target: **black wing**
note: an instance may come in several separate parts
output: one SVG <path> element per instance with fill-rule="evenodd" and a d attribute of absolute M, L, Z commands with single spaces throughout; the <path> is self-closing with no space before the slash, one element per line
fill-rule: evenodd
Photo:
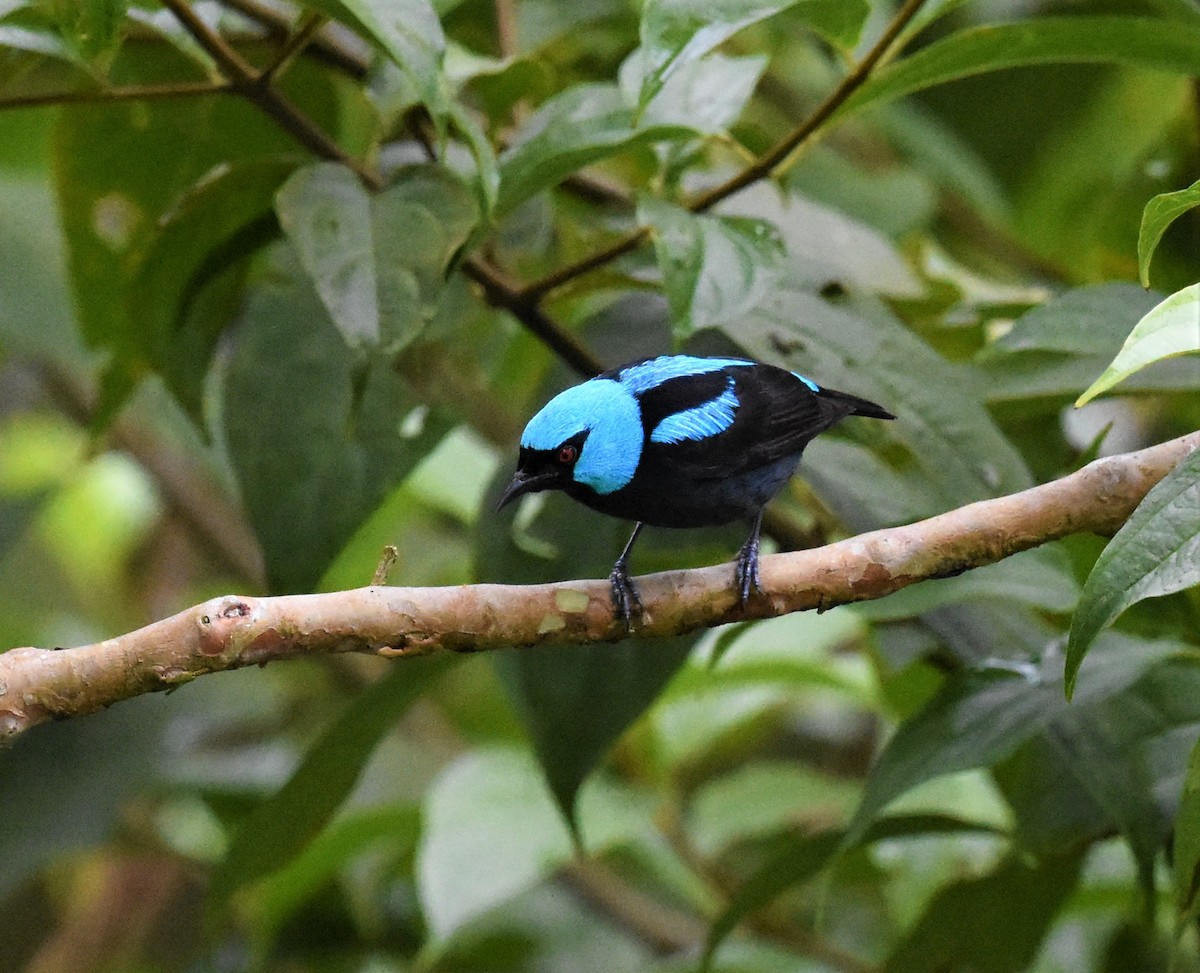
<path fill-rule="evenodd" d="M 653 465 L 661 463 L 696 479 L 726 477 L 762 467 L 785 457 L 798 455 L 810 440 L 848 416 L 856 414 L 889 419 L 894 416 L 870 401 L 833 390 L 813 389 L 795 374 L 776 366 L 757 364 L 745 367 L 729 367 L 712 373 L 669 381 L 644 395 L 642 404 L 647 440 L 642 462 Z M 731 377 L 738 402 L 733 421 L 723 432 L 698 440 L 685 440 L 675 443 L 656 443 L 649 441 L 650 432 L 662 417 L 710 401 L 727 388 Z"/>

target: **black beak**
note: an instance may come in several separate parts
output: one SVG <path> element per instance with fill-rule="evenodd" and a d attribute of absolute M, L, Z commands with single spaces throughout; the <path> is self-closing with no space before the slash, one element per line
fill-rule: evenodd
<path fill-rule="evenodd" d="M 526 494 L 540 491 L 550 488 L 558 478 L 557 473 L 553 472 L 537 474 L 530 474 L 518 469 L 512 480 L 499 499 L 496 505 L 498 511 L 517 498 Z"/>

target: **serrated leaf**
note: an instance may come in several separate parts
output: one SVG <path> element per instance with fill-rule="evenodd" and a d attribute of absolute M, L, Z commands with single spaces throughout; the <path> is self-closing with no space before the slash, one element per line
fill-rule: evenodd
<path fill-rule="evenodd" d="M 417 90 L 421 99 L 439 121 L 446 111 L 448 100 L 442 69 L 446 40 L 437 12 L 428 0 L 306 0 L 306 6 L 320 11 L 351 26 L 380 49 L 399 66 Z"/>
<path fill-rule="evenodd" d="M 673 318 L 673 330 L 677 341 L 683 341 L 697 330 L 734 321 L 757 306 L 777 282 L 783 267 L 784 245 L 775 226 L 764 221 L 746 218 L 699 215 L 647 196 L 639 203 L 638 222 L 653 228 L 655 248 Z"/>
<path fill-rule="evenodd" d="M 433 937 L 442 940 L 472 920 L 535 885 L 571 859 L 574 850 L 568 830 L 544 786 L 539 769 L 526 751 L 493 748 L 471 752 L 450 765 L 429 790 L 424 809 L 425 826 L 418 851 L 416 871 L 420 897 Z M 597 827 L 589 829 L 589 845 L 598 850 L 625 842 L 643 827 L 644 811 L 625 793 L 599 781 L 584 790 L 581 812 L 585 823 L 594 822 Z"/>
<path fill-rule="evenodd" d="M 662 88 L 673 73 L 681 67 L 704 56 L 743 28 L 771 16 L 792 5 L 796 0 L 724 0 L 716 3 L 704 0 L 648 0 L 643 7 L 640 26 L 642 79 L 637 103 L 639 115 Z"/>
<path fill-rule="evenodd" d="M 415 700 L 459 660 L 443 655 L 394 663 L 394 670 L 355 698 L 309 750 L 298 768 L 281 788 L 258 805 L 235 831 L 227 854 L 214 871 L 209 886 L 209 915 L 220 913 L 236 889 L 253 884 L 290 864 L 323 830 L 354 787 L 365 764 L 384 735 Z"/>
<path fill-rule="evenodd" d="M 1200 180 L 1185 189 L 1157 195 L 1148 202 L 1143 212 L 1138 241 L 1138 255 L 1140 279 L 1143 286 L 1149 287 L 1149 270 L 1153 254 L 1166 230 L 1179 216 L 1200 205 Z"/>
<path fill-rule="evenodd" d="M 1076 886 L 1083 858 L 1077 851 L 1031 863 L 1015 856 L 1007 857 L 995 870 L 984 876 L 959 880 L 942 888 L 929 903 L 917 925 L 909 931 L 882 967 L 883 973 L 928 973 L 935 970 L 970 970 L 974 973 L 1019 973 L 1029 968 L 1059 911 Z"/>
<path fill-rule="evenodd" d="M 787 890 L 814 878 L 843 851 L 845 833 L 840 829 L 812 835 L 787 835 L 772 841 L 764 856 L 769 862 L 743 883 L 725 910 L 710 927 L 700 965 L 700 973 L 710 971 L 716 950 L 744 918 L 769 904 Z M 900 815 L 875 822 L 858 843 L 863 846 L 879 841 L 899 838 L 928 836 L 932 834 L 995 833 L 995 828 L 941 815 Z"/>
<path fill-rule="evenodd" d="M 1200 583 L 1200 450 L 1195 450 L 1182 460 L 1144 499 L 1101 554 L 1086 582 L 1072 622 L 1066 658 L 1065 689 L 1070 697 L 1079 668 L 1095 637 L 1131 605 L 1146 598 L 1169 594 Z"/>
<path fill-rule="evenodd" d="M 690 136 L 693 130 L 677 123 L 636 125 L 633 111 L 625 102 L 616 85 L 596 83 L 572 87 L 546 102 L 524 125 L 513 142 L 500 158 L 500 187 L 496 210 L 498 218 L 541 190 L 553 187 L 568 175 L 582 167 L 625 149 L 650 142 Z"/>
<path fill-rule="evenodd" d="M 1083 16 L 1075 17 L 1044 17 L 1012 23 L 988 25 L 959 31 L 877 71 L 832 116 L 837 119 L 949 81 L 998 70 L 1037 64 L 1082 63 L 1109 63 L 1143 67 L 1189 75 L 1200 74 L 1200 34 L 1158 19 L 1121 16 Z"/>
<path fill-rule="evenodd" d="M 222 412 L 226 441 L 249 517 L 264 551 L 269 587 L 275 593 L 311 591 L 330 563 L 369 514 L 424 457 L 449 427 L 447 418 L 423 405 L 384 357 L 362 358 L 346 346 L 289 248 L 279 246 L 271 272 L 249 293 L 224 381 Z"/>
<path fill-rule="evenodd" d="M 1076 401 L 1076 408 L 1117 384 L 1131 374 L 1155 362 L 1178 355 L 1200 353 L 1200 282 L 1185 288 L 1168 297 L 1141 318 L 1108 368 Z M 1196 387 L 1200 387 L 1200 363 L 1195 370 Z"/>
<path fill-rule="evenodd" d="M 296 249 L 334 323 L 352 348 L 382 344 L 393 353 L 412 341 L 437 313 L 446 267 L 477 223 L 477 210 L 465 187 L 447 170 L 429 165 L 402 168 L 392 185 L 380 193 L 370 194 L 351 171 L 334 163 L 320 163 L 297 171 L 279 191 L 276 203 L 281 225 Z"/>

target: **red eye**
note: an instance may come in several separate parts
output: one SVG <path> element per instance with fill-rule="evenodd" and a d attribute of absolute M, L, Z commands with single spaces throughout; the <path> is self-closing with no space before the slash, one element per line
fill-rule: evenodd
<path fill-rule="evenodd" d="M 560 464 L 567 465 L 574 463 L 578 456 L 578 450 L 574 445 L 568 444 L 559 448 L 557 455 L 557 459 Z"/>

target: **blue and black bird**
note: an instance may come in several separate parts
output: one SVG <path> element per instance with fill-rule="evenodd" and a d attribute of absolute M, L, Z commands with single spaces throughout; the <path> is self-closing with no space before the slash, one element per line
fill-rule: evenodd
<path fill-rule="evenodd" d="M 753 519 L 751 534 L 737 555 L 735 580 L 742 606 L 760 589 L 758 563 L 759 540 L 764 506 L 794 474 L 807 442 L 852 414 L 890 420 L 895 416 L 870 401 L 825 387 L 786 369 L 745 359 L 675 355 L 642 360 L 610 370 L 554 396 L 528 423 L 521 438 L 518 468 L 496 509 L 527 493 L 556 489 L 599 512 L 636 522 L 635 530 L 609 575 L 615 611 L 628 626 L 641 601 L 627 570 L 630 552 L 644 525 L 684 528 L 718 525 L 741 519 Z"/>

